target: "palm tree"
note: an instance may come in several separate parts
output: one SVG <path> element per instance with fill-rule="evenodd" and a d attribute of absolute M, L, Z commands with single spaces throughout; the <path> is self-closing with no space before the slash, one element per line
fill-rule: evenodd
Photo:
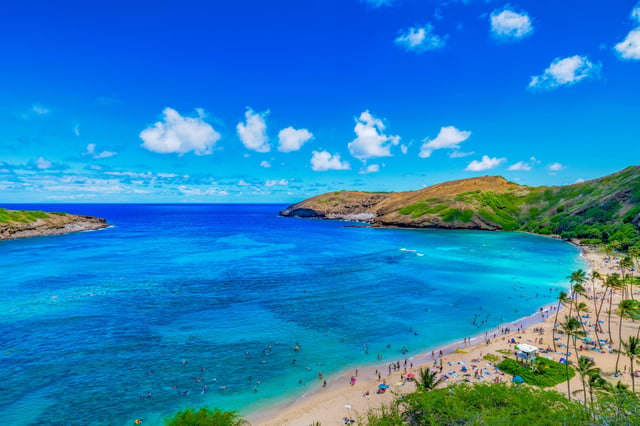
<path fill-rule="evenodd" d="M 565 322 L 561 324 L 561 330 L 566 334 L 567 338 L 566 345 L 567 349 L 566 362 L 566 372 L 568 392 L 568 398 L 571 399 L 570 383 L 569 374 L 569 351 L 570 339 L 573 338 L 574 344 L 574 348 L 577 357 L 577 349 L 575 341 L 577 337 L 584 336 L 584 332 L 581 330 L 581 326 L 580 322 L 577 318 L 573 317 L 565 317 Z"/>
<path fill-rule="evenodd" d="M 594 405 L 594 399 L 593 395 L 595 390 L 604 390 L 608 389 L 611 385 L 604 379 L 603 379 L 599 373 L 594 373 L 596 374 L 589 375 L 589 380 L 586 382 L 589 388 L 589 392 L 591 411 L 595 418 Z"/>
<path fill-rule="evenodd" d="M 597 294 L 596 289 L 595 280 L 603 280 L 602 275 L 597 271 L 593 271 L 591 275 L 592 284 L 593 300 L 595 311 L 596 317 L 596 321 L 594 329 L 596 337 L 596 341 L 600 349 L 603 348 L 600 341 L 598 332 L 599 328 L 599 317 L 600 311 L 597 306 Z M 600 305 L 602 307 L 602 301 Z M 604 300 L 604 295 L 603 298 Z"/>
<path fill-rule="evenodd" d="M 640 312 L 640 302 L 635 300 L 627 299 L 621 301 L 618 308 L 618 312 L 620 317 L 619 324 L 619 339 L 618 352 L 616 362 L 615 371 L 618 372 L 618 367 L 620 356 L 622 343 L 622 324 L 625 318 L 633 318 L 637 316 Z"/>
<path fill-rule="evenodd" d="M 634 361 L 639 354 L 640 356 L 640 339 L 635 336 L 630 336 L 627 342 L 623 342 L 625 350 L 625 355 L 629 358 L 630 362 L 632 385 L 632 392 L 636 393 L 635 392 L 635 380 Z"/>
<path fill-rule="evenodd" d="M 588 305 L 584 302 L 578 302 L 580 303 L 576 303 L 575 307 L 576 313 L 580 319 L 581 318 L 582 318 L 582 313 L 588 313 L 589 309 Z M 585 334 L 586 335 L 587 334 L 585 326 L 583 321 L 581 319 L 580 323 Z"/>
<path fill-rule="evenodd" d="M 432 372 L 428 367 L 425 369 L 420 368 L 419 373 L 419 384 L 418 382 L 419 387 L 426 391 L 430 391 L 434 389 L 437 385 L 441 383 L 443 379 L 441 378 L 436 378 L 438 373 L 434 371 Z"/>
<path fill-rule="evenodd" d="M 576 370 L 581 378 L 583 388 L 584 398 L 584 402 L 585 408 L 587 405 L 587 393 L 586 378 L 599 374 L 601 370 L 595 366 L 595 362 L 589 358 L 585 356 L 580 356 L 577 363 Z"/>
<path fill-rule="evenodd" d="M 554 352 L 558 351 L 557 350 L 555 337 L 558 321 L 558 316 L 560 309 L 561 305 L 564 306 L 569 303 L 569 299 L 567 293 L 563 291 L 562 290 L 559 294 L 558 299 L 558 305 L 556 311 L 556 315 L 554 321 L 554 325 L 552 331 L 552 337 L 554 348 Z"/>
<path fill-rule="evenodd" d="M 609 299 L 610 303 L 608 315 L 608 326 L 609 342 L 613 342 L 611 330 L 611 323 L 612 303 L 614 292 L 614 290 L 620 288 L 621 283 L 620 282 L 619 276 L 616 272 L 608 276 L 605 285 L 609 288 L 610 294 Z"/>

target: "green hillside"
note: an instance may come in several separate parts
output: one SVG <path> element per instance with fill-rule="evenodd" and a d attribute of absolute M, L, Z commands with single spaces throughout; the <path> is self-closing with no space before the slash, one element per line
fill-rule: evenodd
<path fill-rule="evenodd" d="M 11 210 L 0 208 L 0 222 L 3 223 L 9 223 L 9 224 L 17 222 L 26 223 L 34 222 L 38 219 L 45 219 L 49 217 L 49 214 L 42 211 Z"/>
<path fill-rule="evenodd" d="M 479 190 L 427 199 L 401 208 L 398 213 L 416 218 L 429 214 L 438 216 L 443 222 L 470 222 L 478 216 L 484 221 L 495 225 L 496 229 L 527 231 L 545 235 L 557 234 L 565 238 L 579 238 L 595 243 L 616 241 L 622 250 L 640 241 L 640 166 L 634 166 L 617 173 L 599 179 L 567 186 L 555 187 L 514 187 L 502 192 L 483 191 Z"/>

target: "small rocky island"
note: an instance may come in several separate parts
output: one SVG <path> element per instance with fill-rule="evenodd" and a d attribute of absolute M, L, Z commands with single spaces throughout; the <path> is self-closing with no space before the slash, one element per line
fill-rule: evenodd
<path fill-rule="evenodd" d="M 6 240 L 39 236 L 56 235 L 77 232 L 102 229 L 109 226 L 105 219 L 88 216 L 75 215 L 64 213 L 50 213 L 39 211 L 14 210 L 0 209 L 0 240 Z"/>

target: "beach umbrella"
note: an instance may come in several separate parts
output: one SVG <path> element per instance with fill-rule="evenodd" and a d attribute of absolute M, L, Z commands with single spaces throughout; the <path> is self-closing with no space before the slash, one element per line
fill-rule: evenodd
<path fill-rule="evenodd" d="M 385 384 L 380 384 L 379 387 L 379 389 L 385 389 L 389 388 L 389 386 Z"/>
<path fill-rule="evenodd" d="M 405 377 L 410 378 L 414 378 L 415 376 L 416 375 L 412 373 L 410 373 Z"/>
<path fill-rule="evenodd" d="M 517 384 L 524 383 L 524 379 L 522 377 L 518 376 L 514 376 L 512 380 L 512 382 Z"/>
<path fill-rule="evenodd" d="M 567 362 L 568 361 L 564 358 L 560 358 L 559 363 L 561 363 L 566 364 Z"/>
<path fill-rule="evenodd" d="M 591 341 L 594 339 L 587 337 L 586 336 L 583 340 L 587 342 Z"/>

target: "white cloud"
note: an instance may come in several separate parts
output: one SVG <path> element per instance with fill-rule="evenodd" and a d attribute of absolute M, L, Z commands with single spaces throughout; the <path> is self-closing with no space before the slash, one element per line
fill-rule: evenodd
<path fill-rule="evenodd" d="M 50 113 L 51 112 L 50 109 L 38 104 L 34 104 L 31 109 L 32 112 L 37 115 L 45 115 Z"/>
<path fill-rule="evenodd" d="M 508 167 L 509 172 L 510 171 L 530 171 L 532 168 L 530 164 L 526 162 L 522 161 L 520 161 Z"/>
<path fill-rule="evenodd" d="M 75 136 L 79 137 L 80 135 L 79 125 L 76 124 L 73 129 L 73 134 L 74 132 Z"/>
<path fill-rule="evenodd" d="M 364 168 L 359 171 L 359 174 L 366 174 L 379 172 L 380 168 L 381 167 L 377 164 L 371 164 Z"/>
<path fill-rule="evenodd" d="M 463 158 L 474 154 L 476 152 L 466 152 L 458 151 L 454 151 L 448 155 L 451 158 Z"/>
<path fill-rule="evenodd" d="M 556 58 L 544 72 L 541 76 L 532 76 L 529 86 L 530 89 L 551 90 L 562 86 L 575 84 L 587 78 L 595 78 L 599 77 L 601 65 L 592 63 L 586 56 L 573 55 L 575 56 L 564 58 Z"/>
<path fill-rule="evenodd" d="M 395 39 L 395 43 L 407 50 L 414 51 L 419 53 L 431 50 L 435 50 L 445 46 L 446 36 L 444 38 L 433 33 L 433 27 L 431 24 L 427 24 L 423 27 L 412 27 L 404 31 Z"/>
<path fill-rule="evenodd" d="M 238 183 L 239 186 L 250 186 L 251 184 L 247 182 L 243 179 L 240 179 L 240 181 Z"/>
<path fill-rule="evenodd" d="M 246 122 L 237 123 L 237 132 L 240 139 L 246 148 L 258 152 L 269 152 L 271 148 L 268 143 L 268 139 L 266 131 L 266 124 L 265 119 L 269 112 L 259 113 L 254 112 L 251 108 L 247 108 L 245 115 Z"/>
<path fill-rule="evenodd" d="M 482 171 L 489 170 L 495 168 L 501 164 L 506 161 L 506 158 L 501 158 L 491 157 L 484 155 L 481 161 L 474 160 L 464 169 L 467 171 Z"/>
<path fill-rule="evenodd" d="M 340 170 L 349 170 L 351 167 L 347 161 L 342 162 L 339 154 L 335 154 L 333 155 L 326 151 L 313 151 L 311 160 L 312 170 L 317 171 Z"/>
<path fill-rule="evenodd" d="M 271 163 L 268 161 L 264 160 L 260 162 L 260 166 L 264 168 L 269 168 L 271 167 Z"/>
<path fill-rule="evenodd" d="M 624 59 L 635 60 L 640 60 L 640 28 L 636 28 L 628 33 L 625 39 L 621 42 L 615 45 L 615 49 L 618 53 L 620 57 Z M 634 9 L 640 17 L 640 7 Z"/>
<path fill-rule="evenodd" d="M 96 152 L 95 147 L 96 149 L 96 144 L 91 143 L 93 144 L 88 144 L 86 148 L 88 150 L 82 155 L 87 155 L 93 157 L 91 158 L 97 159 L 108 158 L 116 155 L 118 153 L 114 152 L 108 151 L 99 152 L 101 153 Z"/>
<path fill-rule="evenodd" d="M 505 9 L 501 11 L 495 10 L 490 14 L 491 28 L 491 32 L 494 37 L 501 40 L 509 41 L 513 41 L 521 39 L 533 33 L 533 28 L 530 17 L 526 12 L 518 13 L 508 9 Z"/>
<path fill-rule="evenodd" d="M 403 144 L 401 145 L 400 146 L 400 147 L 402 154 L 407 154 L 408 152 L 408 150 L 409 146 L 404 144 Z"/>
<path fill-rule="evenodd" d="M 638 24 L 640 24 L 640 1 L 634 8 L 632 11 L 631 16 L 633 20 L 637 21 Z"/>
<path fill-rule="evenodd" d="M 459 144 L 468 139 L 471 135 L 471 131 L 462 131 L 453 126 L 448 126 L 444 127 L 441 127 L 440 131 L 436 138 L 431 140 L 429 138 L 425 138 L 418 157 L 425 158 L 429 158 L 434 150 L 443 149 L 459 149 Z"/>
<path fill-rule="evenodd" d="M 558 162 L 555 162 L 548 166 L 549 170 L 553 172 L 562 170 L 566 168 L 566 166 Z"/>
<path fill-rule="evenodd" d="M 289 127 L 281 130 L 278 135 L 279 141 L 278 151 L 283 152 L 289 152 L 296 151 L 300 150 L 303 144 L 307 142 L 313 138 L 313 134 L 306 129 L 294 129 L 293 127 Z"/>
<path fill-rule="evenodd" d="M 289 181 L 286 179 L 282 179 L 278 180 L 268 180 L 265 182 L 265 186 L 269 187 L 274 186 L 285 186 L 289 185 Z"/>
<path fill-rule="evenodd" d="M 384 134 L 385 127 L 382 121 L 376 118 L 367 110 L 360 115 L 356 120 L 356 124 L 354 130 L 357 137 L 353 141 L 348 144 L 349 151 L 353 157 L 363 161 L 370 158 L 386 157 L 392 155 L 390 151 L 392 145 L 397 145 L 400 140 L 399 136 L 391 136 Z"/>
<path fill-rule="evenodd" d="M 47 160 L 42 157 L 40 157 L 35 161 L 35 165 L 37 169 L 44 170 L 51 168 L 54 164 L 52 162 Z"/>
<path fill-rule="evenodd" d="M 377 8 L 385 6 L 390 6 L 396 1 L 394 0 L 361 0 L 362 2 L 370 5 L 375 8 Z"/>
<path fill-rule="evenodd" d="M 578 178 L 575 183 L 578 184 L 576 183 L 581 183 L 585 182 L 585 179 L 581 178 Z"/>
<path fill-rule="evenodd" d="M 163 111 L 163 120 L 158 122 L 142 131 L 139 136 L 143 141 L 142 146 L 146 149 L 153 152 L 165 154 L 168 153 L 175 153 L 182 155 L 188 152 L 192 151 L 197 155 L 204 155 L 211 154 L 215 143 L 221 138 L 220 134 L 213 129 L 213 127 L 204 121 L 205 114 L 202 109 L 196 109 L 198 117 L 183 117 L 176 110 L 167 107 Z"/>

